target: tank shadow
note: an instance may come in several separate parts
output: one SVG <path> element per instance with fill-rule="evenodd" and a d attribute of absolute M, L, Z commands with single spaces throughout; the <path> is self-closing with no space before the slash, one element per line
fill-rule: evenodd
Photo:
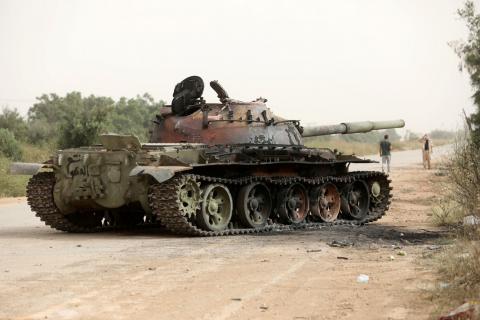
<path fill-rule="evenodd" d="M 444 229 L 429 230 L 425 229 L 410 229 L 404 226 L 400 226 L 381 224 L 371 224 L 363 226 L 327 226 L 314 230 L 302 229 L 291 231 L 275 231 L 268 233 L 263 233 L 212 238 L 207 238 L 211 241 L 223 242 L 233 238 L 242 238 L 251 244 L 258 242 L 277 243 L 287 241 L 315 241 L 324 242 L 341 241 L 360 246 L 369 245 L 373 243 L 393 245 L 397 244 L 406 245 L 422 245 L 434 243 L 439 239 L 448 235 L 448 231 Z M 182 239 L 188 241 L 199 237 L 176 235 L 161 227 L 144 227 L 132 230 L 120 230 L 92 233 L 66 233 L 41 226 L 13 227 L 0 229 L 0 239 L 23 239 L 56 240 L 103 239 L 124 239 L 128 238 L 135 239 Z"/>

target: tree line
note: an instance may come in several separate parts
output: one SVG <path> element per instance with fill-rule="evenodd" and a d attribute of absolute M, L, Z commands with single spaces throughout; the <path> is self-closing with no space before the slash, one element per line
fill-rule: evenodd
<path fill-rule="evenodd" d="M 461 60 L 459 67 L 460 71 L 465 70 L 469 73 L 472 88 L 474 92 L 472 96 L 473 102 L 476 108 L 472 114 L 465 116 L 468 129 L 471 134 L 471 142 L 477 150 L 480 148 L 480 15 L 476 13 L 475 5 L 473 1 L 466 1 L 463 8 L 459 9 L 458 14 L 465 23 L 468 31 L 468 36 L 467 40 L 455 41 L 450 44 L 454 49 Z"/>
<path fill-rule="evenodd" d="M 142 141 L 147 141 L 151 122 L 164 104 L 163 100 L 155 101 L 153 97 L 147 93 L 131 98 L 123 97 L 116 101 L 109 97 L 97 96 L 92 95 L 84 96 L 79 92 L 71 92 L 62 97 L 56 94 L 45 94 L 37 98 L 37 102 L 28 110 L 27 118 L 22 117 L 17 110 L 4 107 L 0 114 L 0 152 L 10 158 L 17 160 L 22 156 L 19 144 L 24 143 L 40 146 L 47 146 L 55 148 L 66 148 L 90 145 L 96 143 L 100 133 L 113 132 L 123 134 L 134 134 Z"/>

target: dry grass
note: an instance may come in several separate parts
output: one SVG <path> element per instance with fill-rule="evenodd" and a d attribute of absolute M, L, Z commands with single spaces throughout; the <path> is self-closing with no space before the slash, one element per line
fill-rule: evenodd
<path fill-rule="evenodd" d="M 306 146 L 314 148 L 328 148 L 332 150 L 336 149 L 337 150 L 345 154 L 355 154 L 360 156 L 374 154 L 378 152 L 378 146 L 377 144 L 361 142 L 352 142 L 334 139 L 330 140 L 323 141 L 313 140 L 306 140 Z"/>
<path fill-rule="evenodd" d="M 459 306 L 467 300 L 480 301 L 480 226 L 463 226 L 463 217 L 470 215 L 480 216 L 480 156 L 477 148 L 473 146 L 467 137 L 461 138 L 454 144 L 454 153 L 452 157 L 445 161 L 446 179 L 442 189 L 442 199 L 432 209 L 432 220 L 438 225 L 450 227 L 452 231 L 453 243 L 449 248 L 438 255 L 432 266 L 438 270 L 439 282 L 436 289 L 433 293 L 433 299 L 438 309 L 438 313 L 443 313 Z"/>
<path fill-rule="evenodd" d="M 447 198 L 443 197 L 437 204 L 432 207 L 432 220 L 435 225 L 440 226 L 455 226 L 461 223 L 465 215 L 465 211 L 462 207 L 458 205 L 458 203 Z"/>
<path fill-rule="evenodd" d="M 12 161 L 0 154 L 0 197 L 10 197 L 25 196 L 26 186 L 30 176 L 25 176 L 9 175 L 8 173 L 9 167 Z M 24 144 L 22 145 L 23 157 L 22 161 L 29 162 L 42 162 L 48 160 L 51 153 L 51 147 L 38 147 Z"/>
<path fill-rule="evenodd" d="M 29 177 L 27 176 L 14 176 L 8 175 L 8 169 L 10 165 L 11 161 L 4 157 L 0 155 L 0 197 L 10 197 L 25 196 L 25 190 Z"/>
<path fill-rule="evenodd" d="M 432 297 L 437 307 L 436 313 L 441 314 L 445 313 L 457 307 L 467 301 L 479 301 L 480 297 L 480 241 L 467 239 L 463 237 L 456 240 L 454 245 L 442 252 L 435 258 L 434 263 L 439 275 L 438 282 Z M 480 234 L 477 228 L 475 232 L 478 238 Z"/>

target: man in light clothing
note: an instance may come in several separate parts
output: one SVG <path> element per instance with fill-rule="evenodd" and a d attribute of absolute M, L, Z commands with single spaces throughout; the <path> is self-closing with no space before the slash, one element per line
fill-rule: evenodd
<path fill-rule="evenodd" d="M 422 144 L 422 157 L 424 169 L 431 169 L 431 153 L 433 153 L 433 145 L 431 140 L 426 133 L 420 140 Z"/>
<path fill-rule="evenodd" d="M 380 143 L 380 145 L 379 152 L 382 159 L 382 172 L 384 172 L 384 165 L 386 164 L 388 173 L 390 172 L 391 148 L 391 144 L 388 140 L 389 136 L 385 135 L 383 140 Z"/>

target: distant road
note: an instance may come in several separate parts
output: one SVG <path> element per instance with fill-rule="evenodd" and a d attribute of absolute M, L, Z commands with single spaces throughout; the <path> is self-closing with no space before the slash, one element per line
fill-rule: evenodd
<path fill-rule="evenodd" d="M 391 168 L 395 168 L 415 165 L 422 166 L 422 152 L 420 148 L 419 149 L 402 151 L 393 151 L 391 161 Z M 370 164 L 353 164 L 350 166 L 351 170 L 376 170 L 381 169 L 381 161 L 381 157 L 377 154 L 373 155 L 365 156 L 365 158 L 374 160 L 380 162 L 380 163 Z M 432 162 L 435 163 L 443 157 L 449 154 L 453 149 L 453 145 L 449 144 L 438 147 L 434 147 L 432 155 Z"/>

